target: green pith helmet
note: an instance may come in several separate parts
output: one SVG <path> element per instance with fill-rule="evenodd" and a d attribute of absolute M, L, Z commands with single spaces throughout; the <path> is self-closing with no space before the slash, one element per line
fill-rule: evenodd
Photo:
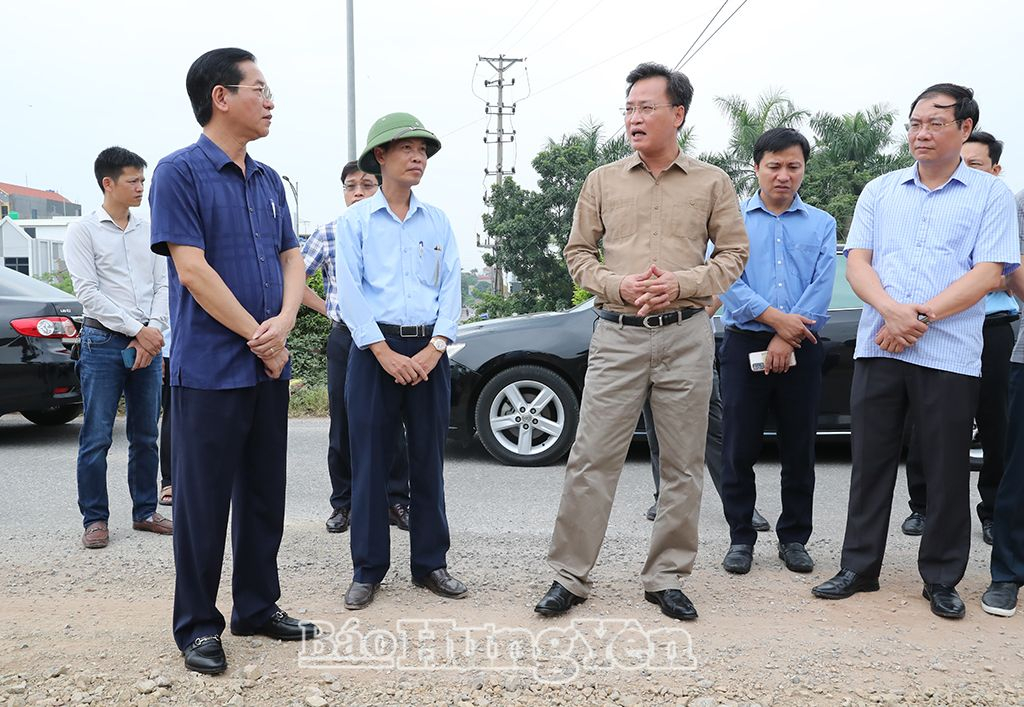
<path fill-rule="evenodd" d="M 411 114 L 398 112 L 385 115 L 376 121 L 369 130 L 366 145 L 358 161 L 359 170 L 372 174 L 381 174 L 380 166 L 373 152 L 374 148 L 385 145 L 390 142 L 398 139 L 419 138 L 425 140 L 428 159 L 437 153 L 441 147 L 440 141 L 434 134 L 424 128 L 421 122 Z"/>

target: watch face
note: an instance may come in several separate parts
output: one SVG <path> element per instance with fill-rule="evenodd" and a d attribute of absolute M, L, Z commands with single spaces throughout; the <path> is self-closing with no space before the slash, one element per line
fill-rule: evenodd
<path fill-rule="evenodd" d="M 443 340 L 439 339 L 433 339 L 431 343 L 437 351 L 442 352 L 446 350 L 446 344 Z"/>

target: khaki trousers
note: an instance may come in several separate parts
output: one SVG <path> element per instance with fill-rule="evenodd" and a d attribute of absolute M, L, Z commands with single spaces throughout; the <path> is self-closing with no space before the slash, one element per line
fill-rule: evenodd
<path fill-rule="evenodd" d="M 699 513 L 703 480 L 703 459 L 712 376 L 713 337 L 706 314 L 699 312 L 683 322 L 652 329 L 624 326 L 598 318 L 591 344 L 579 425 L 567 465 L 562 496 L 548 556 L 556 580 L 572 593 L 585 599 L 590 591 L 589 573 L 595 564 L 606 533 L 614 495 L 628 448 L 645 399 L 649 392 L 661 448 L 661 487 L 647 560 L 640 577 L 645 590 L 653 592 L 679 587 L 680 578 L 690 575 L 697 550 Z"/>

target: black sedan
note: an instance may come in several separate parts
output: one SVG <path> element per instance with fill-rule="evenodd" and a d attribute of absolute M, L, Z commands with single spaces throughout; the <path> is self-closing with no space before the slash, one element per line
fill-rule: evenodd
<path fill-rule="evenodd" d="M 71 356 L 71 347 L 77 340 L 76 320 L 81 321 L 83 307 L 74 297 L 58 289 L 8 268 L 0 266 L 0 415 L 17 412 L 38 425 L 64 425 L 82 412 L 82 400 L 77 376 Z"/>
<path fill-rule="evenodd" d="M 452 372 L 452 398 L 450 438 L 467 443 L 476 434 L 489 453 L 502 463 L 514 466 L 539 466 L 551 464 L 565 454 L 575 438 L 588 355 L 595 319 L 592 299 L 564 312 L 534 314 L 462 325 L 459 329 L 457 343 L 449 348 Z M 828 320 L 820 335 L 826 350 L 818 434 L 848 434 L 850 424 L 849 396 L 853 367 L 853 352 L 862 304 L 850 288 L 845 277 L 845 258 L 837 255 L 837 271 Z M 715 319 L 718 340 L 721 336 L 721 322 Z M 643 434 L 642 422 L 636 434 Z"/>

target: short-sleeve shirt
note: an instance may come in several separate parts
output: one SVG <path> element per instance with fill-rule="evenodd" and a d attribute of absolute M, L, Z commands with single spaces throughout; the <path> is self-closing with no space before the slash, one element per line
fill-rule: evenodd
<path fill-rule="evenodd" d="M 150 192 L 152 249 L 159 254 L 169 255 L 169 243 L 203 249 L 207 261 L 246 310 L 259 322 L 279 314 L 283 303 L 283 273 L 279 258 L 281 252 L 298 247 L 281 179 L 273 169 L 245 155 L 245 173 L 214 143 L 203 134 L 196 143 L 162 158 L 153 172 Z M 168 264 L 169 296 L 172 328 L 170 385 L 202 389 L 228 389 L 250 387 L 269 380 L 261 360 L 249 350 L 246 340 L 211 317 L 182 285 L 172 259 Z M 282 372 L 281 379 L 290 378 L 290 364 Z"/>
<path fill-rule="evenodd" d="M 887 293 L 899 303 L 926 303 L 981 262 L 1003 263 L 1006 275 L 1019 266 L 1019 242 L 1013 195 L 1001 180 L 985 172 L 969 168 L 962 161 L 946 183 L 931 191 L 920 182 L 917 165 L 882 175 L 867 184 L 858 200 L 845 249 L 866 249 L 872 251 L 871 264 Z M 871 305 L 865 303 L 858 330 L 854 358 L 880 357 L 896 359 L 920 366 L 976 377 L 980 376 L 984 298 L 968 309 L 933 323 L 917 343 L 897 355 L 883 350 L 874 341 L 885 320 Z"/>

